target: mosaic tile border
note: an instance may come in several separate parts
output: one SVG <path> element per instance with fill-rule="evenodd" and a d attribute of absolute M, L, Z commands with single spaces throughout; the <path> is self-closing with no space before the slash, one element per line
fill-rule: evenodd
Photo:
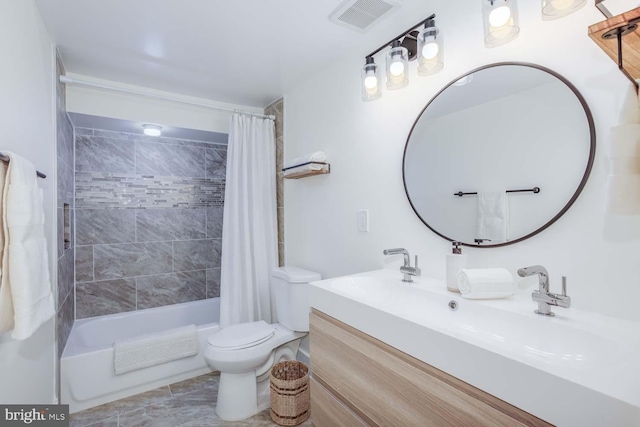
<path fill-rule="evenodd" d="M 117 208 L 166 208 L 170 207 L 185 208 L 224 206 L 225 179 L 219 179 L 173 177 L 130 174 L 111 174 L 88 172 L 76 172 L 76 209 Z"/>

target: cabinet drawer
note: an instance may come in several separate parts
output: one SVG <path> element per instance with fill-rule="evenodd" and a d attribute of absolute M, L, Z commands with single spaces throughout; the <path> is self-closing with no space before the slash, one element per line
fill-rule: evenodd
<path fill-rule="evenodd" d="M 350 427 L 368 427 L 368 424 L 363 421 L 353 412 L 336 398 L 316 380 L 312 377 L 310 381 L 311 391 L 311 411 L 313 424 L 317 427 L 329 427 L 333 426 Z"/>
<path fill-rule="evenodd" d="M 480 427 L 548 426 L 551 425 L 509 404 L 363 333 L 314 309 L 311 315 L 310 340 L 311 368 L 314 376 L 333 390 L 338 398 L 342 399 L 374 425 L 385 426 L 459 426 Z"/>

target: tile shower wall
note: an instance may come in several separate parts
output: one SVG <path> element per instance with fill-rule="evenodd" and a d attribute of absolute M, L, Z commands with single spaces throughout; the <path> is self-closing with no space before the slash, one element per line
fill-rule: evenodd
<path fill-rule="evenodd" d="M 76 128 L 76 285 L 76 319 L 149 308 L 219 296 L 221 244 L 227 145 L 84 128 Z"/>
<path fill-rule="evenodd" d="M 74 136 L 72 124 L 66 110 L 65 89 L 58 77 L 56 92 L 57 97 L 56 112 L 57 139 L 56 143 L 57 151 L 57 246 L 58 269 L 57 286 L 57 329 L 58 357 L 62 353 L 74 322 L 75 301 L 74 296 L 74 241 L 73 237 L 74 195 Z M 61 59 L 57 55 L 57 77 L 64 74 L 64 69 Z M 65 215 L 65 205 L 69 206 Z"/>
<path fill-rule="evenodd" d="M 265 108 L 265 114 L 276 116 L 275 126 L 276 148 L 276 168 L 277 190 L 277 210 L 278 240 L 279 266 L 285 266 L 284 227 L 284 204 L 283 175 L 282 170 L 284 162 L 284 99 L 281 98 Z"/>

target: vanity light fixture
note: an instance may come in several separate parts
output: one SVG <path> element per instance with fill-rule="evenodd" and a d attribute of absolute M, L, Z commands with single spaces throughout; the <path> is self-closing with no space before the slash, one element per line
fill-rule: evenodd
<path fill-rule="evenodd" d="M 149 124 L 143 124 L 143 130 L 145 135 L 150 136 L 161 136 L 161 126 L 157 125 Z"/>
<path fill-rule="evenodd" d="M 586 4 L 586 0 L 542 0 L 542 16 L 544 20 L 551 20 L 560 18 L 568 15 L 579 9 Z"/>
<path fill-rule="evenodd" d="M 511 41 L 517 37 L 520 30 L 518 17 L 516 0 L 482 0 L 482 10 L 484 29 L 484 37 L 485 47 L 494 47 L 502 45 Z"/>
<path fill-rule="evenodd" d="M 386 87 L 389 91 L 406 87 L 409 82 L 409 62 L 418 58 L 418 75 L 425 75 L 433 74 L 443 69 L 443 45 L 439 30 L 435 25 L 435 13 L 418 23 L 372 52 L 365 57 L 365 62 L 361 72 L 362 99 L 367 102 L 381 98 L 381 71 L 379 66 L 375 63 L 374 56 L 383 50 L 389 48 L 385 56 L 386 60 Z"/>

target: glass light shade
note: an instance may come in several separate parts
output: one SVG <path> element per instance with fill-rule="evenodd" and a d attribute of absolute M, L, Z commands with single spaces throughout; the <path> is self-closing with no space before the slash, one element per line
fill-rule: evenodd
<path fill-rule="evenodd" d="M 443 41 L 438 28 L 434 26 L 430 26 L 421 30 L 418 36 L 418 48 L 417 53 L 418 65 L 417 70 L 419 75 L 428 75 L 433 74 L 441 70 L 444 66 L 443 57 Z"/>
<path fill-rule="evenodd" d="M 390 90 L 396 90 L 407 86 L 409 82 L 408 77 L 408 73 L 409 69 L 408 64 L 408 50 L 400 45 L 399 47 L 399 42 L 394 42 L 391 49 L 386 53 L 386 87 Z"/>
<path fill-rule="evenodd" d="M 560 18 L 570 14 L 584 6 L 586 4 L 586 0 L 542 0 L 542 15 L 544 20 L 551 20 Z"/>
<path fill-rule="evenodd" d="M 482 6 L 484 30 L 484 41 L 486 47 L 495 47 L 506 43 L 516 38 L 520 31 L 516 0 L 482 0 Z"/>
<path fill-rule="evenodd" d="M 361 76 L 362 97 L 363 101 L 372 101 L 380 98 L 382 94 L 381 89 L 382 84 L 380 67 L 374 63 L 372 58 L 367 58 L 367 63 L 362 67 Z"/>

